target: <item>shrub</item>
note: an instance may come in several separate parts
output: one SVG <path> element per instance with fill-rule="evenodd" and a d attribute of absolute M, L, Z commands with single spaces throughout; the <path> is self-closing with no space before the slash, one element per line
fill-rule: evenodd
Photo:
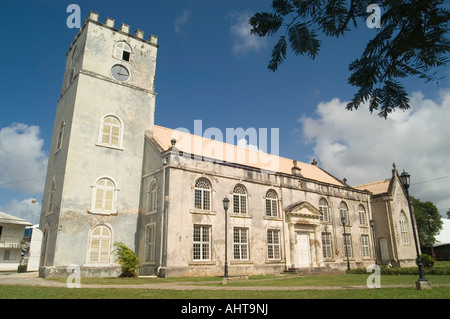
<path fill-rule="evenodd" d="M 139 260 L 135 253 L 122 242 L 118 242 L 113 245 L 117 248 L 114 251 L 117 257 L 117 260 L 120 265 L 122 269 L 122 273 L 120 277 L 137 277 L 137 270 L 139 266 Z"/>
<path fill-rule="evenodd" d="M 17 270 L 19 274 L 20 273 L 23 273 L 27 271 L 27 264 L 23 264 L 19 265 Z"/>
<path fill-rule="evenodd" d="M 427 268 L 432 268 L 434 265 L 434 261 L 430 255 L 426 254 L 421 254 L 420 257 L 422 261 L 424 267 Z"/>

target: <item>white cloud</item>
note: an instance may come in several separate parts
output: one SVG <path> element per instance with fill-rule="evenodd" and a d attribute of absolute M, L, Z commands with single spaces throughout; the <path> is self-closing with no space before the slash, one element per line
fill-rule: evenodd
<path fill-rule="evenodd" d="M 232 36 L 232 52 L 235 56 L 240 57 L 245 55 L 251 51 L 259 51 L 267 47 L 267 39 L 259 37 L 255 35 L 250 34 L 251 26 L 248 21 L 251 16 L 247 13 L 235 13 L 228 16 L 228 17 L 232 22 L 230 29 L 230 33 Z"/>
<path fill-rule="evenodd" d="M 21 123 L 15 123 L 7 127 L 0 129 L 0 187 L 21 192 L 25 194 L 34 194 L 43 192 L 48 158 L 42 148 L 44 143 L 43 139 L 39 137 L 40 131 L 39 126 L 31 126 Z"/>
<path fill-rule="evenodd" d="M 182 14 L 175 19 L 174 26 L 174 30 L 177 34 L 185 36 L 185 34 L 182 30 L 182 28 L 189 20 L 191 15 L 191 11 L 186 9 L 187 10 L 184 10 Z"/>
<path fill-rule="evenodd" d="M 251 150 L 258 151 L 258 147 L 257 145 L 249 144 L 246 138 L 242 138 L 238 140 L 236 145 L 239 147 L 246 148 Z"/>
<path fill-rule="evenodd" d="M 38 224 L 40 216 L 41 210 L 41 204 L 39 200 L 33 203 L 34 198 L 28 198 L 21 201 L 14 199 L 4 206 L 0 207 L 0 211 L 2 211 L 8 214 L 24 219 L 33 224 Z"/>
<path fill-rule="evenodd" d="M 346 103 L 336 98 L 328 102 L 322 102 L 316 107 L 317 118 L 303 116 L 298 120 L 302 125 L 302 134 L 305 143 L 314 144 L 314 157 L 318 159 L 321 167 L 340 178 L 346 177 L 350 186 L 390 178 L 392 163 L 396 162 L 399 173 L 404 169 L 411 174 L 411 195 L 416 197 L 423 201 L 432 201 L 440 210 L 441 214 L 445 213 L 450 206 L 450 178 L 437 179 L 450 175 L 450 88 L 441 92 L 439 100 L 433 101 L 424 97 L 420 92 L 412 94 L 410 104 L 412 109 L 406 112 L 396 111 L 386 120 L 380 118 L 375 114 L 370 114 L 363 105 L 358 111 L 345 111 Z"/>

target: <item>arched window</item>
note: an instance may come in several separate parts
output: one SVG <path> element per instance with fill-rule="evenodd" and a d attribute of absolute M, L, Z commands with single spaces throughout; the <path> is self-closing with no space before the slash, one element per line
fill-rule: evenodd
<path fill-rule="evenodd" d="M 111 247 L 112 239 L 111 230 L 106 225 L 100 225 L 95 227 L 92 231 L 90 235 L 89 242 L 89 253 L 88 255 L 89 259 L 88 263 L 109 263 L 111 255 Z"/>
<path fill-rule="evenodd" d="M 131 49 L 129 45 L 125 42 L 124 41 L 120 41 L 115 44 L 114 51 L 114 58 L 125 61 L 128 61 L 128 63 L 131 59 Z"/>
<path fill-rule="evenodd" d="M 346 203 L 342 201 L 340 204 L 340 208 L 339 206 L 341 220 L 341 222 L 343 218 L 344 220 L 346 225 L 350 224 L 349 223 L 348 213 L 348 209 Z"/>
<path fill-rule="evenodd" d="M 50 213 L 53 211 L 54 205 L 54 197 L 56 189 L 56 184 L 54 179 L 51 184 L 48 196 L 48 213 Z"/>
<path fill-rule="evenodd" d="M 406 215 L 402 210 L 399 217 L 400 228 L 401 234 L 401 240 L 403 244 L 409 244 L 409 239 L 408 224 Z"/>
<path fill-rule="evenodd" d="M 196 181 L 195 186 L 194 203 L 194 207 L 197 209 L 206 210 L 210 210 L 211 208 L 211 185 L 209 181 L 204 178 L 200 178 Z"/>
<path fill-rule="evenodd" d="M 155 181 L 152 181 L 149 185 L 147 196 L 147 212 L 155 212 L 157 209 L 157 185 Z"/>
<path fill-rule="evenodd" d="M 247 193 L 246 189 L 243 185 L 239 184 L 237 185 L 236 185 L 233 191 L 233 212 L 236 213 L 243 214 L 247 214 Z"/>
<path fill-rule="evenodd" d="M 319 210 L 321 214 L 320 217 L 320 221 L 328 222 L 330 221 L 328 209 L 328 204 L 326 200 L 327 199 L 321 198 L 319 202 Z"/>
<path fill-rule="evenodd" d="M 59 151 L 62 147 L 64 133 L 65 123 L 64 119 L 62 119 L 60 123 L 60 125 L 57 134 L 56 150 L 55 153 Z"/>
<path fill-rule="evenodd" d="M 94 187 L 92 208 L 94 212 L 107 213 L 111 214 L 115 213 L 115 204 L 117 188 L 115 184 L 111 179 L 107 178 L 102 178 L 97 181 Z"/>
<path fill-rule="evenodd" d="M 100 133 L 99 140 L 99 144 L 107 146 L 117 147 L 121 147 L 122 141 L 122 133 L 123 127 L 122 123 L 118 117 L 113 115 L 106 115 L 102 120 Z"/>
<path fill-rule="evenodd" d="M 278 215 L 278 202 L 277 193 L 273 190 L 268 190 L 266 194 L 266 216 L 273 217 L 277 217 Z"/>
<path fill-rule="evenodd" d="M 358 211 L 360 220 L 360 225 L 367 225 L 367 223 L 366 212 L 364 207 L 361 203 L 358 207 Z"/>

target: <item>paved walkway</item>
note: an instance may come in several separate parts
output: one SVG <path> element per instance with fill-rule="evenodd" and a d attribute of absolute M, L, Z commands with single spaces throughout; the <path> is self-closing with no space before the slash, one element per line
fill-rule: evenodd
<path fill-rule="evenodd" d="M 360 286 L 295 286 L 289 287 L 281 286 L 262 286 L 240 287 L 230 285 L 216 286 L 212 286 L 204 285 L 200 282 L 164 282 L 162 283 L 156 283 L 132 285 L 99 285 L 97 284 L 81 285 L 81 288 L 100 288 L 147 289 L 187 290 L 331 290 L 354 289 L 368 289 L 366 285 Z M 0 285 L 21 285 L 32 286 L 55 287 L 67 287 L 66 283 L 39 278 L 37 272 L 32 272 L 28 273 L 0 273 Z M 396 285 L 382 286 L 382 288 L 402 288 L 415 287 L 415 284 L 409 285 Z M 432 285 L 435 286 L 450 286 L 450 284 L 446 284 L 444 285 Z"/>

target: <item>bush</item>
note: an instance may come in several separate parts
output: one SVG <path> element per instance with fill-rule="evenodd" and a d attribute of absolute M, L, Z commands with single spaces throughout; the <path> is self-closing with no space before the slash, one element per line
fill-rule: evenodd
<path fill-rule="evenodd" d="M 21 264 L 23 265 L 19 265 L 17 270 L 18 272 L 19 273 L 23 273 L 27 271 L 27 264 Z"/>
<path fill-rule="evenodd" d="M 426 254 L 421 254 L 420 257 L 422 261 L 424 267 L 427 268 L 432 268 L 434 265 L 434 261 L 430 255 Z"/>
<path fill-rule="evenodd" d="M 123 242 L 118 242 L 113 245 L 117 248 L 113 251 L 116 254 L 118 263 L 120 264 L 122 269 L 122 273 L 119 277 L 137 277 L 137 270 L 139 266 L 139 259 L 132 250 L 128 248 Z"/>

